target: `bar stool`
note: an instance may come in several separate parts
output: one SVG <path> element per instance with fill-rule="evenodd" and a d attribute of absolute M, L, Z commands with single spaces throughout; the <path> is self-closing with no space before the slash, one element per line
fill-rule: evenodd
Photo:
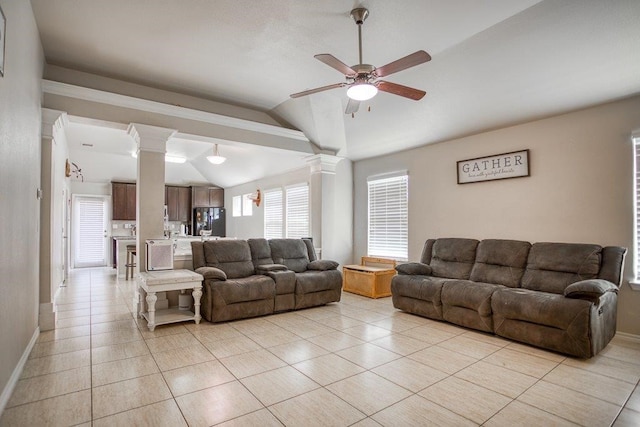
<path fill-rule="evenodd" d="M 135 266 L 136 268 L 135 258 L 137 254 L 136 251 L 136 245 L 126 245 L 127 252 L 126 261 L 125 268 L 126 266 L 125 275 L 125 280 L 128 280 L 130 275 L 132 279 L 134 275 Z"/>

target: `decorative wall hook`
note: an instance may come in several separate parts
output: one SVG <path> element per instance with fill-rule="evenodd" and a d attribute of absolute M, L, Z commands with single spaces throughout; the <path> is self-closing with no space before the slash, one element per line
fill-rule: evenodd
<path fill-rule="evenodd" d="M 257 207 L 261 206 L 260 205 L 261 199 L 261 193 L 259 189 L 257 189 L 256 192 L 249 195 L 248 198 L 254 202 Z"/>

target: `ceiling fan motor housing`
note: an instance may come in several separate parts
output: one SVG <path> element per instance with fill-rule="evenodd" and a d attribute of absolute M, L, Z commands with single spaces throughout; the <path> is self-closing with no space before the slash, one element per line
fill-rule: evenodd
<path fill-rule="evenodd" d="M 369 12 L 368 9 L 364 8 L 356 8 L 351 11 L 350 15 L 354 20 L 357 25 L 362 25 L 368 16 Z"/>

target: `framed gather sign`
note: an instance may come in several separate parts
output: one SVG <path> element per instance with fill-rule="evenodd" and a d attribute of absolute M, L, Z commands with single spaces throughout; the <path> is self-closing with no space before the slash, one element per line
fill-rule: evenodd
<path fill-rule="evenodd" d="M 457 178 L 458 184 L 462 184 L 487 181 L 529 176 L 529 163 L 528 159 L 529 149 L 519 151 L 465 160 L 457 162 Z"/>

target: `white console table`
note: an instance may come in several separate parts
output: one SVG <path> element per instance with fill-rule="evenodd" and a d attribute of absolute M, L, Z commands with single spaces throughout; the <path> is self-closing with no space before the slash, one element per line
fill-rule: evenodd
<path fill-rule="evenodd" d="M 190 270 L 165 270 L 159 271 L 140 272 L 136 277 L 137 285 L 133 302 L 135 311 L 139 317 L 143 317 L 147 320 L 149 330 L 154 332 L 155 326 L 165 324 L 193 320 L 198 324 L 201 320 L 200 309 L 200 301 L 202 294 L 202 286 L 203 276 Z M 194 302 L 194 312 L 187 310 L 180 310 L 176 307 L 169 307 L 168 309 L 156 310 L 155 306 L 157 299 L 156 293 L 160 292 L 191 289 Z M 145 306 L 141 299 L 143 295 L 143 290 L 148 310 L 144 310 Z"/>

